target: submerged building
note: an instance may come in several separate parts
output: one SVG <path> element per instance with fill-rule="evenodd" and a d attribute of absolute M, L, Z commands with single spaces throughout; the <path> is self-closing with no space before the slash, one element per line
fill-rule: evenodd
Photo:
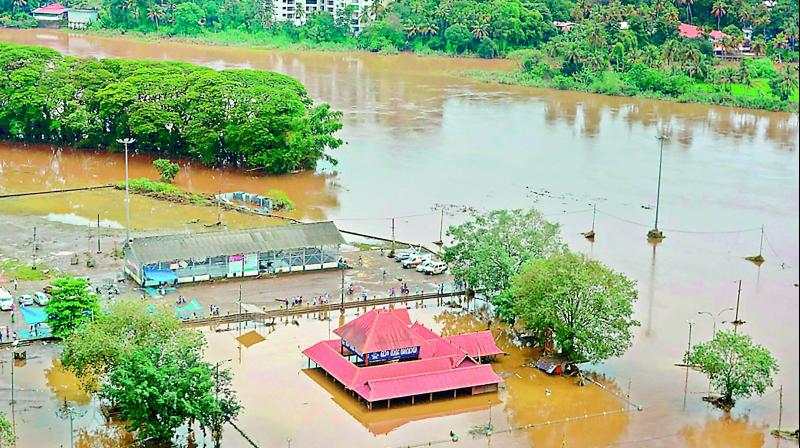
<path fill-rule="evenodd" d="M 456 396 L 460 393 L 471 395 L 497 391 L 502 380 L 494 371 L 491 365 L 481 363 L 504 353 L 497 346 L 490 331 L 484 331 L 446 337 L 442 337 L 418 322 L 411 324 L 408 309 L 373 309 L 333 331 L 340 339 L 321 341 L 303 351 L 310 363 L 322 369 L 371 408 L 378 402 L 385 402 L 388 408 L 392 400 L 407 399 L 413 404 L 418 398 L 432 400 L 435 396 Z"/>
<path fill-rule="evenodd" d="M 218 231 L 135 238 L 124 247 L 124 271 L 141 286 L 154 286 L 164 283 L 189 283 L 221 278 L 256 276 L 262 273 L 279 273 L 339 268 L 339 246 L 345 242 L 333 222 L 310 223 L 227 231 Z"/>

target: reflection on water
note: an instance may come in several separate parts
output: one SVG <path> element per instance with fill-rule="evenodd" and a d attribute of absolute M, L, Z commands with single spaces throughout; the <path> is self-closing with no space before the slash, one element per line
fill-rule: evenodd
<path fill-rule="evenodd" d="M 116 229 L 124 229 L 123 225 L 115 221 L 111 221 L 106 219 L 99 220 L 99 224 L 97 221 L 93 221 L 73 213 L 63 214 L 50 213 L 45 217 L 49 221 L 78 226 L 107 228 Z"/>

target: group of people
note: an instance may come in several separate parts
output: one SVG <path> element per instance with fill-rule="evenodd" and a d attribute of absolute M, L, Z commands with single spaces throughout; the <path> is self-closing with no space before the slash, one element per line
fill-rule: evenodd
<path fill-rule="evenodd" d="M 210 304 L 209 307 L 210 315 L 216 316 L 220 315 L 220 307 L 217 305 Z"/>
<path fill-rule="evenodd" d="M 17 339 L 17 332 L 15 331 L 11 331 L 9 326 L 5 326 L 5 340 L 9 341 L 9 342 L 18 340 Z M 4 342 L 4 338 L 3 333 L 4 332 L 0 331 L 0 343 Z"/>

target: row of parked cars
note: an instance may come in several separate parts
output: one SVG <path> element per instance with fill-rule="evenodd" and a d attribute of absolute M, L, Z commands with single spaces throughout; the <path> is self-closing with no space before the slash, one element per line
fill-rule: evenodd
<path fill-rule="evenodd" d="M 17 301 L 19 305 L 30 306 L 36 304 L 42 306 L 46 306 L 49 302 L 49 296 L 43 292 L 38 292 L 38 291 L 31 294 L 25 294 L 18 296 Z M 13 296 L 6 290 L 0 287 L 0 311 L 11 311 L 14 300 Z"/>
<path fill-rule="evenodd" d="M 402 267 L 405 269 L 414 269 L 419 272 L 429 275 L 435 275 L 444 273 L 448 267 L 446 263 L 440 261 L 434 260 L 432 254 L 426 252 L 422 252 L 411 249 L 404 251 L 397 251 L 395 254 L 395 261 L 402 263 Z"/>

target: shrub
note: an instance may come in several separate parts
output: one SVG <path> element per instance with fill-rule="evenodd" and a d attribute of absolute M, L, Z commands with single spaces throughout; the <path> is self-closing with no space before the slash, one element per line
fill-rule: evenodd
<path fill-rule="evenodd" d="M 278 189 L 272 189 L 266 192 L 266 196 L 270 198 L 275 209 L 282 209 L 288 211 L 294 210 L 294 204 L 285 191 Z"/>
<path fill-rule="evenodd" d="M 487 37 L 481 41 L 477 48 L 476 53 L 479 57 L 486 59 L 493 59 L 499 55 L 499 48 L 495 42 L 490 38 Z"/>
<path fill-rule="evenodd" d="M 167 159 L 157 159 L 153 161 L 153 165 L 159 173 L 161 178 L 162 182 L 169 183 L 173 181 L 180 169 L 178 164 L 174 163 Z"/>

